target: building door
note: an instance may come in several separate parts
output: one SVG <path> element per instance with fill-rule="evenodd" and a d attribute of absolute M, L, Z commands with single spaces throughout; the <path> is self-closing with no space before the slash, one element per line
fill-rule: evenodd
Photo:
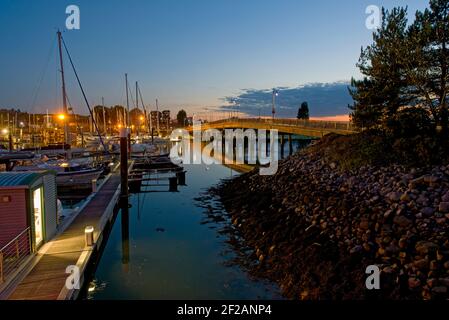
<path fill-rule="evenodd" d="M 43 236 L 44 228 L 43 221 L 43 217 L 42 192 L 42 187 L 39 188 L 33 191 L 33 197 L 34 219 L 34 243 L 36 249 L 42 242 L 44 238 Z"/>

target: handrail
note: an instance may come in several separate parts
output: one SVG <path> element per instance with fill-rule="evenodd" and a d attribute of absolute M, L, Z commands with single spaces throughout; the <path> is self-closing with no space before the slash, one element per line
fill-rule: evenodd
<path fill-rule="evenodd" d="M 7 277 L 11 275 L 16 270 L 18 270 L 27 257 L 32 253 L 31 234 L 31 230 L 29 226 L 13 239 L 0 249 L 0 284 L 4 283 Z"/>
<path fill-rule="evenodd" d="M 1 252 L 5 251 L 7 247 L 16 241 L 25 233 L 30 231 L 30 227 L 29 227 L 24 230 L 18 235 L 5 245 L 1 248 L 0 247 L 0 252 Z"/>
<path fill-rule="evenodd" d="M 332 121 L 314 120 L 292 119 L 286 119 L 278 118 L 280 119 L 260 118 L 230 118 L 211 122 L 205 123 L 205 125 L 218 125 L 232 122 L 241 123 L 260 123 L 276 125 L 293 126 L 301 126 L 310 128 L 329 129 L 334 130 L 355 131 L 352 122 L 348 121 Z"/>

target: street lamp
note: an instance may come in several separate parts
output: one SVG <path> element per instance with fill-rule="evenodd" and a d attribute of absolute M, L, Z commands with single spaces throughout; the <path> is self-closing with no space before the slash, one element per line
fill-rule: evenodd
<path fill-rule="evenodd" d="M 275 111 L 276 113 L 275 109 L 276 101 L 275 101 L 277 96 L 279 95 L 279 91 L 277 89 L 273 89 L 272 94 L 272 117 L 274 120 L 275 116 Z"/>

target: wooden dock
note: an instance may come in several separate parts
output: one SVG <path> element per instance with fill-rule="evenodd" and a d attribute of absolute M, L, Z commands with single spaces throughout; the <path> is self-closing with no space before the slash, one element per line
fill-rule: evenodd
<path fill-rule="evenodd" d="M 120 172 L 114 172 L 90 201 L 67 228 L 60 234 L 44 246 L 46 248 L 39 251 L 36 258 L 37 262 L 12 291 L 8 298 L 11 300 L 59 300 L 75 299 L 80 291 L 66 288 L 66 280 L 70 274 L 66 273 L 66 268 L 71 265 L 79 267 L 81 276 L 83 280 L 83 274 L 92 254 L 99 246 L 103 237 L 102 232 L 108 221 L 112 219 L 115 205 L 117 204 L 119 198 Z M 86 226 L 94 226 L 95 230 L 94 237 L 95 245 L 90 247 L 85 246 L 85 235 L 84 231 Z"/>

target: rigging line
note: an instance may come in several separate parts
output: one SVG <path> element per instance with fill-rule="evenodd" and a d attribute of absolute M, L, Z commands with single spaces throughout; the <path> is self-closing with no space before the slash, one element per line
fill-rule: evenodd
<path fill-rule="evenodd" d="M 69 112 L 70 110 L 75 119 L 75 124 L 81 135 L 82 133 L 81 128 L 78 123 L 76 114 L 75 114 L 71 103 L 68 95 L 66 93 L 66 97 L 69 107 Z"/>
<path fill-rule="evenodd" d="M 132 90 L 131 91 L 128 85 L 128 89 L 131 100 L 133 106 L 137 106 L 136 105 L 135 101 L 133 97 Z"/>
<path fill-rule="evenodd" d="M 93 113 L 85 93 L 78 75 L 73 62 L 70 54 L 68 50 L 67 46 L 63 37 L 61 37 L 64 47 L 69 59 L 71 65 L 77 80 L 78 84 L 80 88 L 86 104 L 92 118 L 92 121 L 94 125 L 100 140 L 105 152 L 109 153 L 105 145 L 100 132 L 98 128 L 97 124 L 94 118 Z"/>
<path fill-rule="evenodd" d="M 38 80 L 38 84 L 36 88 L 35 89 L 33 96 L 32 103 L 30 106 L 30 111 L 34 110 L 34 109 L 38 95 L 40 91 L 43 81 L 44 78 L 47 73 L 48 68 L 49 64 L 54 52 L 53 50 L 55 46 L 56 40 L 56 35 L 55 35 L 51 44 L 49 52 L 47 56 L 46 62 L 42 71 L 40 79 Z"/>
<path fill-rule="evenodd" d="M 145 117 L 145 126 L 147 130 L 148 128 L 148 133 L 150 129 L 149 128 L 148 120 L 148 116 L 151 116 L 151 112 L 150 115 L 148 115 L 146 109 L 143 98 L 141 92 L 139 84 L 138 86 L 138 91 L 141 101 Z"/>

